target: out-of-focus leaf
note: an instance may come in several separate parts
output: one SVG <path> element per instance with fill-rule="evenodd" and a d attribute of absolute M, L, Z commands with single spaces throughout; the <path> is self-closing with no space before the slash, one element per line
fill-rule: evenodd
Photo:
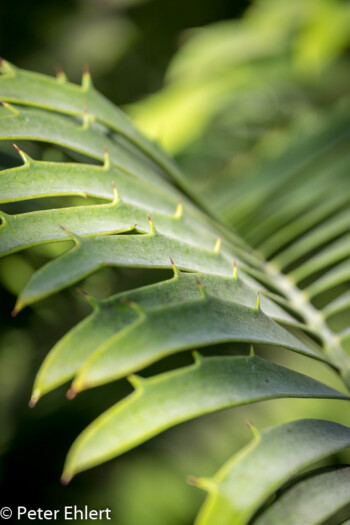
<path fill-rule="evenodd" d="M 271 505 L 261 516 L 254 520 L 254 524 L 259 525 L 278 525 L 282 523 L 286 525 L 317 525 L 322 523 L 333 515 L 350 501 L 350 467 L 339 468 L 339 467 L 328 472 L 318 473 L 313 473 L 312 477 L 301 481 L 296 484 Z"/>
<path fill-rule="evenodd" d="M 249 520 L 263 503 L 285 482 L 297 473 L 320 460 L 345 448 L 350 446 L 350 428 L 329 421 L 315 420 L 301 420 L 285 424 L 257 434 L 255 440 L 226 463 L 213 478 L 193 480 L 198 485 L 210 492 L 196 520 L 196 524 L 237 525 L 247 524 Z"/>

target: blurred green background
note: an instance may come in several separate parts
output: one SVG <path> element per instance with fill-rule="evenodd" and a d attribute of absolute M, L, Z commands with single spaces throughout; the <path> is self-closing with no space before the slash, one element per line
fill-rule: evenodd
<path fill-rule="evenodd" d="M 116 104 L 124 106 L 145 133 L 162 144 L 179 162 L 200 202 L 255 244 L 251 221 L 240 196 L 250 191 L 246 183 L 262 168 L 283 179 L 284 170 L 305 167 L 331 124 L 333 136 L 337 133 L 332 117 L 348 99 L 350 80 L 349 70 L 350 14 L 348 1 L 322 0 L 283 2 L 276 0 L 253 2 L 224 0 L 20 0 L 15 3 L 5 0 L 1 4 L 0 55 L 20 67 L 50 74 L 62 67 L 71 81 L 80 82 L 83 65 L 89 64 L 95 86 Z M 112 509 L 112 523 L 123 525 L 190 525 L 205 494 L 185 483 L 188 474 L 211 476 L 227 458 L 251 438 L 245 422 L 249 418 L 260 428 L 302 417 L 318 417 L 350 424 L 343 402 L 298 400 L 273 401 L 209 416 L 178 426 L 108 464 L 79 475 L 67 488 L 58 483 L 66 452 L 76 436 L 96 416 L 131 390 L 125 380 L 85 393 L 68 402 L 63 388 L 45 397 L 33 411 L 27 407 L 35 372 L 53 344 L 90 311 L 85 301 L 71 289 L 26 310 L 13 320 L 10 315 L 17 294 L 35 268 L 65 248 L 63 244 L 31 249 L 0 262 L 1 303 L 0 336 L 0 505 L 55 508 L 73 504 Z M 107 268 L 86 279 L 80 287 L 100 297 L 167 278 L 171 273 Z M 257 351 L 272 360 L 308 374 L 341 389 L 338 379 L 321 365 L 287 352 L 264 348 Z M 51 147 L 27 145 L 24 149 L 37 158 L 65 160 L 62 154 Z M 151 374 L 192 361 L 186 354 L 162 361 L 144 372 Z M 1 167 L 9 167 L 19 162 L 14 152 L 6 146 L 1 152 Z M 246 345 L 223 345 L 208 352 L 247 352 Z M 237 186 L 236 202 L 226 202 L 227 186 Z M 334 327 L 341 328 L 346 319 L 333 318 Z M 263 189 L 256 210 L 264 207 Z M 349 154 L 344 159 L 344 170 L 349 168 Z M 346 455 L 333 460 L 346 461 Z"/>

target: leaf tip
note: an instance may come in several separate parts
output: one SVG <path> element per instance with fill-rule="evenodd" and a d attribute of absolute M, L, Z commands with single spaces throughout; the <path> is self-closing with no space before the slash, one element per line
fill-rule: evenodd
<path fill-rule="evenodd" d="M 62 485 L 67 486 L 71 481 L 73 477 L 73 476 L 65 472 L 63 472 L 62 476 L 61 474 L 60 482 Z"/>
<path fill-rule="evenodd" d="M 38 402 L 41 396 L 41 393 L 39 389 L 35 388 L 29 401 L 28 405 L 30 408 L 34 408 Z"/>
<path fill-rule="evenodd" d="M 72 385 L 67 391 L 66 393 L 66 397 L 68 400 L 72 400 L 77 396 L 78 392 Z"/>
<path fill-rule="evenodd" d="M 21 310 L 25 307 L 25 303 L 22 301 L 18 300 L 15 305 L 15 306 L 12 311 L 11 314 L 12 317 L 16 317 Z"/>

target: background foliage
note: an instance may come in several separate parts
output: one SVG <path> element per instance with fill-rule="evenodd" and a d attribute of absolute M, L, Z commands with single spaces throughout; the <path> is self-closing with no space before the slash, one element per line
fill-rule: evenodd
<path fill-rule="evenodd" d="M 341 2 L 310 2 L 308 10 L 301 2 L 293 2 L 293 8 L 281 7 L 279 2 L 262 2 L 259 12 L 251 11 L 235 22 L 225 22 L 186 36 L 188 42 L 169 64 L 172 55 L 183 40 L 182 29 L 231 18 L 243 12 L 245 3 L 217 2 L 188 3 L 182 9 L 179 2 L 110 2 L 56 3 L 37 5 L 28 11 L 28 2 L 22 5 L 23 19 L 30 20 L 15 41 L 11 28 L 12 12 L 10 8 L 2 35 L 2 54 L 20 66 L 49 72 L 54 62 L 61 64 L 72 80 L 78 80 L 82 64 L 89 61 L 96 86 L 118 104 L 124 103 L 146 132 L 156 137 L 178 158 L 197 197 L 208 205 L 215 202 L 213 210 L 243 233 L 252 230 L 238 201 L 247 181 L 264 163 L 278 174 L 284 157 L 296 163 L 302 156 L 296 143 L 301 132 L 312 138 L 330 122 L 330 111 L 346 95 L 349 81 L 347 59 L 347 12 Z M 229 456 L 250 438 L 244 423 L 246 418 L 263 427 L 302 417 L 330 418 L 348 424 L 342 405 L 334 401 L 275 401 L 210 416 L 180 426 L 95 471 L 84 473 L 67 488 L 60 487 L 57 482 L 66 452 L 73 439 L 93 418 L 110 405 L 110 398 L 124 395 L 128 387 L 122 382 L 99 388 L 99 395 L 90 392 L 68 404 L 61 391 L 53 393 L 30 412 L 27 406 L 34 374 L 48 350 L 64 333 L 87 313 L 87 305 L 72 291 L 63 292 L 24 312 L 14 321 L 9 318 L 15 297 L 33 270 L 41 261 L 58 253 L 54 248 L 36 248 L 1 261 L 2 307 L 1 377 L 3 385 L 0 402 L 2 462 L 1 469 L 4 497 L 8 503 L 57 508 L 70 503 L 112 507 L 114 522 L 124 525 L 139 523 L 180 524 L 191 523 L 203 495 L 183 482 L 187 474 L 212 475 Z M 100 297 L 166 278 L 170 273 L 106 268 L 87 279 L 83 288 Z M 286 354 L 277 357 L 279 362 L 339 387 L 338 380 L 320 365 L 312 363 L 312 370 L 305 370 L 305 364 L 298 356 Z M 224 201 L 230 183 L 239 188 L 236 206 Z M 9 148 L 1 153 L 2 167 L 12 166 L 15 157 Z M 257 204 L 257 218 L 265 211 L 264 189 Z M 48 146 L 42 153 L 42 158 L 55 160 L 57 153 Z M 184 356 L 173 358 L 172 366 L 180 366 L 190 361 Z M 144 101 L 144 95 L 160 89 L 158 94 Z M 259 231 L 250 241 L 259 245 Z M 157 364 L 148 373 L 162 371 Z"/>

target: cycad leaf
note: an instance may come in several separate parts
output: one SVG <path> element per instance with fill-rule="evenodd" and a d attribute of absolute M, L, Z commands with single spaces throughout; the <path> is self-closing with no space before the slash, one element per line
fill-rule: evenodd
<path fill-rule="evenodd" d="M 346 395 L 338 393 L 316 381 L 251 355 L 247 357 L 238 357 L 198 358 L 194 365 L 179 370 L 166 373 L 149 379 L 133 378 L 132 383 L 136 386 L 136 391 L 110 409 L 91 424 L 78 438 L 68 455 L 64 473 L 64 480 L 68 481 L 74 474 L 118 455 L 166 429 L 174 425 L 205 413 L 211 412 L 231 406 L 241 405 L 275 397 L 331 397 L 347 399 Z M 332 439 L 326 444 L 322 438 L 312 451 L 307 451 L 312 458 L 326 454 L 350 444 L 350 430 L 343 427 L 330 424 L 329 432 L 334 431 Z M 307 427 L 302 433 L 306 440 L 310 434 Z M 292 446 L 294 456 L 298 451 L 298 447 Z M 222 523 L 214 520 L 209 523 Z M 312 429 L 314 439 L 316 430 Z M 304 458 L 308 457 L 306 452 Z"/>
<path fill-rule="evenodd" d="M 233 275 L 234 259 L 214 248 L 203 248 L 154 231 L 150 223 L 151 233 L 140 235 L 112 235 L 78 238 L 73 234 L 67 231 L 66 240 L 72 237 L 75 241 L 75 247 L 60 257 L 44 266 L 33 275 L 19 298 L 19 302 L 22 307 L 54 293 L 68 285 L 73 284 L 100 268 L 109 265 L 133 267 L 166 268 L 172 268 L 171 257 L 182 270 L 204 272 L 227 277 Z"/>
<path fill-rule="evenodd" d="M 214 524 L 219 525 L 242 525 L 247 523 L 262 504 L 281 486 L 295 474 L 320 460 L 345 448 L 350 446 L 350 429 L 334 422 L 318 420 L 299 420 L 263 432 L 249 445 L 227 462 L 212 479 L 199 479 L 194 483 L 210 492 L 199 514 L 196 525 Z"/>
<path fill-rule="evenodd" d="M 31 158 L 24 152 L 19 150 L 24 162 L 22 166 L 2 171 L 0 175 L 0 202 L 8 202 L 21 201 L 38 197 L 69 195 L 87 195 L 111 200 L 114 196 L 113 181 L 117 187 L 119 194 L 123 196 L 123 201 L 136 204 L 140 207 L 145 206 L 149 212 L 156 210 L 160 212 L 171 214 L 178 204 L 179 194 L 170 185 L 167 191 L 156 185 L 150 183 L 142 178 L 124 171 L 111 164 L 108 152 L 104 153 L 104 164 L 100 166 L 91 164 L 87 164 L 63 162 L 52 162 L 38 161 Z M 53 175 L 48 177 L 48 172 Z"/>
<path fill-rule="evenodd" d="M 285 493 L 254 521 L 254 525 L 292 525 L 319 525 L 332 516 L 350 502 L 350 467 L 339 468 L 339 467 L 328 472 L 315 473 L 308 479 L 300 481 Z"/>
<path fill-rule="evenodd" d="M 43 243 L 72 240 L 75 246 L 34 273 L 20 296 L 14 312 L 79 281 L 105 265 L 147 268 L 172 268 L 175 260 L 175 279 L 117 295 L 102 301 L 88 297 L 94 308 L 93 313 L 70 332 L 52 349 L 37 376 L 31 405 L 43 394 L 74 377 L 71 393 L 128 375 L 166 356 L 191 348 L 236 341 L 274 345 L 327 361 L 350 387 L 350 361 L 341 344 L 349 336 L 342 326 L 336 335 L 327 324 L 328 317 L 349 307 L 349 300 L 346 294 L 318 312 L 312 297 L 345 282 L 349 277 L 347 261 L 348 213 L 347 141 L 349 133 L 346 111 L 338 110 L 315 123 L 313 133 L 302 134 L 281 158 L 263 163 L 261 171 L 233 179 L 220 177 L 219 191 L 197 192 L 161 150 L 141 136 L 127 118 L 94 90 L 89 74 L 85 71 L 81 87 L 70 84 L 60 75 L 57 80 L 22 71 L 4 61 L 0 62 L 0 98 L 11 103 L 1 109 L 0 140 L 21 139 L 58 146 L 73 163 L 36 161 L 19 151 L 25 165 L 0 173 L 0 201 L 5 205 L 0 228 L 1 254 L 10 253 Z M 279 396 L 348 398 L 311 379 L 252 357 L 208 358 L 191 367 L 145 380 L 132 378 L 136 391 L 108 412 L 116 417 L 102 416 L 78 440 L 68 460 L 66 476 L 123 452 L 166 428 L 206 412 Z M 103 198 L 110 202 L 81 206 L 61 205 L 65 197 L 76 195 Z M 55 209 L 41 210 L 41 202 L 20 205 L 19 200 L 62 196 Z M 275 258 L 269 261 L 247 244 L 247 238 Z M 257 490 L 249 514 L 257 509 L 266 496 Z M 81 164 L 86 157 L 100 161 L 103 165 Z M 315 454 L 324 446 L 322 428 L 320 434 Z M 231 228 L 230 218 L 243 235 L 239 235 Z M 212 218 L 221 216 L 228 220 L 226 225 Z M 286 473 L 277 460 L 282 482 Z M 103 440 L 103 423 L 110 426 Z M 320 358 L 316 340 L 324 352 Z M 305 186 L 305 169 L 310 174 Z M 278 323 L 291 325 L 290 331 Z M 202 199 L 208 204 L 197 208 Z M 335 168 L 333 160 L 341 156 Z M 276 480 L 269 481 L 268 491 Z M 314 283 L 309 279 L 317 272 Z M 329 169 L 336 180 L 330 180 Z"/>
<path fill-rule="evenodd" d="M 111 342 L 111 338 L 133 323 L 137 324 L 139 315 L 125 300 L 137 304 L 140 309 L 148 311 L 182 303 L 190 304 L 201 298 L 201 293 L 195 279 L 201 279 L 201 284 L 207 293 L 220 299 L 251 308 L 256 306 L 256 291 L 246 285 L 239 277 L 233 278 L 226 278 L 205 274 L 194 274 L 178 272 L 175 268 L 175 276 L 170 280 L 136 290 L 122 293 L 100 301 L 94 298 L 87 297 L 94 307 L 94 312 L 69 332 L 59 341 L 48 355 L 39 371 L 34 385 L 35 399 L 70 379 L 101 346 Z M 267 297 L 263 295 L 260 301 L 260 306 L 263 313 L 279 321 L 293 325 L 296 321 Z"/>
<path fill-rule="evenodd" d="M 19 108 L 11 108 L 12 112 L 9 111 L 8 116 L 2 116 L 1 121 L 0 135 L 2 139 L 14 140 L 23 139 L 50 142 L 84 154 L 95 159 L 103 161 L 105 148 L 107 147 L 111 162 L 121 169 L 138 176 L 151 183 L 157 184 L 161 187 L 168 186 L 162 178 L 157 167 L 152 165 L 151 161 L 131 145 L 125 143 L 120 139 L 113 140 L 96 128 L 91 128 L 92 124 L 86 125 L 82 122 L 74 121 L 66 117 L 43 110 Z"/>
<path fill-rule="evenodd" d="M 99 348 L 84 364 L 73 383 L 73 390 L 78 391 L 116 379 L 137 371 L 162 358 L 182 350 L 228 342 L 246 342 L 282 346 L 311 357 L 320 358 L 317 353 L 258 310 L 209 296 L 205 296 L 191 302 L 183 302 L 147 311 L 141 311 L 137 320 L 128 328 L 118 333 Z"/>
<path fill-rule="evenodd" d="M 5 101 L 43 108 L 56 112 L 80 116 L 86 115 L 86 110 L 97 120 L 127 139 L 142 151 L 152 158 L 157 164 L 177 178 L 179 182 L 183 180 L 183 176 L 174 163 L 154 144 L 146 139 L 135 127 L 122 111 L 106 99 L 94 89 L 89 72 L 84 72 L 81 87 L 68 82 L 60 75 L 56 80 L 47 76 L 27 71 L 18 68 L 3 59 L 0 65 L 1 80 L 0 85 L 0 99 Z"/>

